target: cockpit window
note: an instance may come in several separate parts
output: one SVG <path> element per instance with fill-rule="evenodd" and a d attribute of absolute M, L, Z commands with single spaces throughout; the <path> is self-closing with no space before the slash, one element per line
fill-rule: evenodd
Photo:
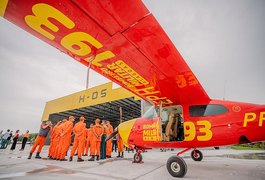
<path fill-rule="evenodd" d="M 146 111 L 144 115 L 143 116 L 143 117 L 151 120 L 157 118 L 158 116 L 158 110 L 156 107 L 155 109 L 153 105 L 151 108 L 150 106 L 150 109 Z"/>
<path fill-rule="evenodd" d="M 189 109 L 190 117 L 200 117 L 205 116 L 218 115 L 223 114 L 229 111 L 228 110 L 228 109 L 222 105 L 219 105 L 212 104 L 208 105 L 202 105 L 190 106 Z"/>

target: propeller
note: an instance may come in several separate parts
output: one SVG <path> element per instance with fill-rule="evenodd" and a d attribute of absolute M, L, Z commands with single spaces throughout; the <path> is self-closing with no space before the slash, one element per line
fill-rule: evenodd
<path fill-rule="evenodd" d="M 106 142 L 115 136 L 118 132 L 118 127 L 116 127 L 112 133 L 106 138 L 105 142 Z"/>

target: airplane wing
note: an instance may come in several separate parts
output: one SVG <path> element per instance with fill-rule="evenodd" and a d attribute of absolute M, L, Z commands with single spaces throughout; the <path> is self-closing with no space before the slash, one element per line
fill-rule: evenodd
<path fill-rule="evenodd" d="M 211 100 L 180 54 L 154 17 L 140 0 L 55 0 L 0 0 L 0 15 L 11 22 L 72 57 L 81 63 L 87 66 L 90 64 L 92 69 L 125 88 L 145 99 L 150 100 L 157 104 L 162 102 L 166 105 L 190 103 Z"/>

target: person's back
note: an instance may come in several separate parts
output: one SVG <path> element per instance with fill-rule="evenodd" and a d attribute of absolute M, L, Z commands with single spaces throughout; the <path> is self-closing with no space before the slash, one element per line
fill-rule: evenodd
<path fill-rule="evenodd" d="M 12 130 L 9 134 L 8 139 L 7 137 L 7 142 L 5 146 L 6 149 L 7 147 L 11 141 L 11 139 L 13 135 L 13 131 Z"/>
<path fill-rule="evenodd" d="M 101 138 L 104 132 L 104 128 L 100 125 L 100 119 L 96 119 L 95 121 L 95 125 L 93 127 L 92 131 L 93 133 L 91 149 L 91 159 L 90 157 L 89 161 L 94 161 L 95 156 L 97 161 L 98 159 L 99 161 L 100 150 L 100 146 Z"/>
<path fill-rule="evenodd" d="M 117 138 L 118 152 L 118 156 L 116 157 L 120 157 L 123 158 L 124 156 L 124 147 L 123 142 L 121 138 L 119 133 L 115 136 L 118 136 L 115 138 Z"/>
<path fill-rule="evenodd" d="M 112 148 L 112 140 L 111 139 L 107 141 L 106 144 L 106 156 L 107 158 L 111 158 Z M 106 133 L 107 137 L 113 132 L 113 127 L 110 123 L 110 121 L 106 121 L 107 129 L 107 135 Z"/>
<path fill-rule="evenodd" d="M 4 134 L 2 137 L 2 139 L 3 139 L 7 140 L 10 135 L 10 131 L 8 131 L 5 133 Z"/>
<path fill-rule="evenodd" d="M 71 136 L 71 135 L 73 128 L 73 122 L 68 120 L 69 121 L 67 121 L 63 124 L 62 129 L 64 136 Z"/>
<path fill-rule="evenodd" d="M 12 136 L 13 136 L 13 133 L 12 130 L 9 134 L 9 135 L 7 139 L 9 141 L 10 141 Z"/>
<path fill-rule="evenodd" d="M 27 141 L 29 137 L 29 131 L 28 129 L 24 135 L 23 134 L 22 145 L 20 151 L 23 151 L 25 147 Z"/>
<path fill-rule="evenodd" d="M 39 133 L 31 149 L 28 159 L 31 159 L 32 155 L 37 147 L 38 146 L 37 154 L 36 154 L 35 158 L 40 159 L 41 157 L 40 158 L 40 153 L 45 143 L 46 139 L 46 138 L 50 130 L 52 130 L 52 123 L 49 121 L 45 121 L 47 122 L 42 122 L 40 128 Z"/>
<path fill-rule="evenodd" d="M 50 139 L 50 145 L 48 153 L 48 158 L 52 159 L 56 156 L 54 156 L 55 154 L 56 148 L 59 142 L 59 133 L 60 133 L 59 129 L 60 131 L 59 127 L 61 123 L 61 121 L 58 121 L 56 125 L 54 126 L 52 132 L 51 130 Z"/>
<path fill-rule="evenodd" d="M 73 122 L 75 121 L 75 117 L 70 115 L 68 120 L 63 120 L 64 123 L 62 124 L 61 129 L 62 127 L 62 132 L 60 136 L 61 136 L 60 145 L 61 146 L 59 159 L 62 161 L 66 161 L 68 159 L 65 159 L 66 154 L 69 149 L 71 142 L 71 135 L 73 131 Z"/>
<path fill-rule="evenodd" d="M 38 136 L 47 137 L 48 134 L 51 128 L 50 127 L 44 128 L 44 126 L 42 125 L 39 131 Z"/>
<path fill-rule="evenodd" d="M 1 142 L 1 146 L 0 149 L 5 149 L 6 147 L 6 145 L 8 141 L 8 139 L 10 135 L 10 130 L 8 129 L 6 133 L 3 134 Z"/>
<path fill-rule="evenodd" d="M 75 135 L 75 136 L 80 137 L 81 135 L 84 139 L 86 134 L 85 128 L 86 130 L 85 125 L 85 123 L 80 121 L 81 122 L 76 123 L 73 129 L 73 131 Z"/>
<path fill-rule="evenodd" d="M 19 138 L 19 131 L 18 129 L 15 133 L 14 137 L 13 138 L 13 142 L 10 150 L 12 151 L 15 150 L 18 138 Z"/>
<path fill-rule="evenodd" d="M 85 161 L 82 159 L 82 155 L 84 148 L 84 146 L 86 138 L 86 124 L 84 123 L 85 119 L 82 115 L 79 119 L 80 119 L 80 121 L 74 125 L 73 132 L 75 136 L 74 141 L 73 148 L 72 148 L 70 156 L 69 161 L 71 161 L 73 160 L 73 156 L 77 149 L 78 155 L 78 160 L 76 161 L 80 162 Z"/>
<path fill-rule="evenodd" d="M 93 135 L 96 139 L 96 141 L 101 141 L 100 135 L 101 136 L 104 132 L 104 128 L 99 124 L 97 124 L 93 126 Z"/>

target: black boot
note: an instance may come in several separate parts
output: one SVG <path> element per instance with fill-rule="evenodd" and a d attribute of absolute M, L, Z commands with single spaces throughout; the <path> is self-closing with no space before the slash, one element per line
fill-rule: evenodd
<path fill-rule="evenodd" d="M 96 158 L 97 161 L 99 161 L 99 155 L 97 155 Z"/>
<path fill-rule="evenodd" d="M 78 158 L 77 161 L 78 162 L 82 162 L 85 161 L 81 158 Z"/>
<path fill-rule="evenodd" d="M 120 154 L 120 152 L 118 152 L 118 157 L 117 155 L 118 158 L 121 157 Z"/>
<path fill-rule="evenodd" d="M 121 153 L 123 154 L 119 157 L 123 158 L 124 156 L 124 152 Z"/>
<path fill-rule="evenodd" d="M 35 158 L 40 159 L 41 159 L 40 154 L 39 156 L 40 152 L 37 152 L 36 156 L 35 157 Z"/>
<path fill-rule="evenodd" d="M 90 159 L 87 160 L 89 161 L 94 161 L 95 159 L 93 154 Z"/>
<path fill-rule="evenodd" d="M 31 159 L 32 155 L 32 153 L 30 153 L 28 157 L 28 159 Z"/>
<path fill-rule="evenodd" d="M 71 157 L 70 155 L 69 161 L 72 161 L 73 159 L 72 155 Z"/>

